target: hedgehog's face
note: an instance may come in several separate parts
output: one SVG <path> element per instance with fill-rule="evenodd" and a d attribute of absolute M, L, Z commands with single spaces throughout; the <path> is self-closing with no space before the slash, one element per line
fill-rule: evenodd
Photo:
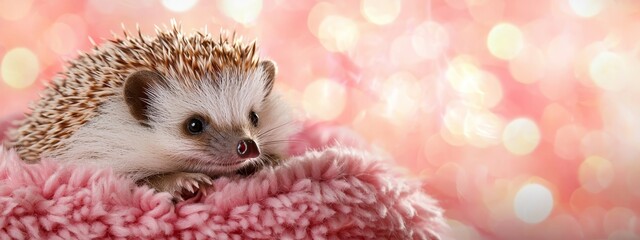
<path fill-rule="evenodd" d="M 280 131 L 289 121 L 281 112 L 275 97 L 271 94 L 275 73 L 275 65 L 270 61 L 263 61 L 257 69 L 250 71 L 239 71 L 230 69 L 217 73 L 208 74 L 207 79 L 192 80 L 174 79 L 149 71 L 140 71 L 131 75 L 125 83 L 125 96 L 132 116 L 151 131 L 157 139 L 147 139 L 153 142 L 154 151 L 163 151 L 168 161 L 179 162 L 176 166 L 185 167 L 180 171 L 191 171 L 215 174 L 237 172 L 246 173 L 260 165 L 268 163 L 281 154 L 289 135 Z"/>

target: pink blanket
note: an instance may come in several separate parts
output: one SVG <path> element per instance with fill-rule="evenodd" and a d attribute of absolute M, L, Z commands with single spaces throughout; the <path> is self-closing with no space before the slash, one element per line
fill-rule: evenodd
<path fill-rule="evenodd" d="M 249 239 L 439 239 L 446 229 L 441 210 L 432 199 L 420 189 L 420 184 L 393 173 L 385 163 L 364 152 L 341 146 L 333 146 L 321 151 L 307 151 L 275 169 L 267 169 L 247 178 L 219 178 L 214 183 L 214 191 L 174 205 L 167 193 L 155 193 L 147 187 L 138 187 L 130 180 L 113 175 L 109 170 L 69 166 L 62 166 L 51 160 L 43 160 L 40 164 L 26 165 L 11 151 L 0 149 L 0 238 L 36 238 L 63 239 L 114 238 Z"/>

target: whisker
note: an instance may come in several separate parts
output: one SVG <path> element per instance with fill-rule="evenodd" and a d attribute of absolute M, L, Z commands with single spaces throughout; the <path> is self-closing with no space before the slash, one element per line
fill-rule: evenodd
<path fill-rule="evenodd" d="M 262 168 L 266 167 L 268 165 L 266 164 L 272 165 L 272 164 L 275 159 L 271 156 L 273 155 L 267 154 L 263 154 L 265 155 L 261 156 L 261 162 Z"/>
<path fill-rule="evenodd" d="M 304 143 L 305 141 L 297 139 L 292 139 L 288 140 L 276 140 L 266 141 L 260 144 L 263 145 L 267 145 L 277 143 Z"/>
<path fill-rule="evenodd" d="M 263 132 L 259 132 L 257 135 L 258 138 L 262 137 L 266 134 L 271 132 L 275 130 L 290 124 L 292 124 L 295 122 L 292 120 L 285 122 L 279 125 L 267 130 Z"/>
<path fill-rule="evenodd" d="M 215 131 L 216 134 L 220 137 L 220 141 L 223 141 L 225 139 L 223 135 L 218 131 Z"/>
<path fill-rule="evenodd" d="M 264 156 L 260 158 L 259 161 L 258 161 L 254 164 L 258 166 L 255 166 L 259 169 L 263 169 L 264 168 L 266 164 L 265 165 L 265 161 L 264 157 L 266 157 L 266 155 L 262 155 Z"/>
<path fill-rule="evenodd" d="M 291 139 L 289 140 L 276 140 L 264 141 L 264 143 L 277 142 L 297 142 L 295 143 L 301 142 L 305 142 L 304 140 L 298 139 Z"/>

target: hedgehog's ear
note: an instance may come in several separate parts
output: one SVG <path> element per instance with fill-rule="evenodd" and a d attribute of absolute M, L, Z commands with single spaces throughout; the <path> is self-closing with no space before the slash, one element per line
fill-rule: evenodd
<path fill-rule="evenodd" d="M 260 62 L 260 68 L 265 75 L 265 81 L 266 79 L 265 88 L 265 97 L 269 95 L 273 87 L 275 80 L 275 76 L 277 72 L 277 68 L 276 63 L 270 60 L 264 60 Z"/>
<path fill-rule="evenodd" d="M 161 85 L 165 82 L 162 76 L 155 72 L 147 70 L 142 70 L 133 73 L 125 80 L 124 89 L 124 96 L 130 112 L 134 118 L 142 122 L 146 122 L 149 118 L 148 113 L 149 108 L 148 105 L 149 98 L 148 94 L 151 87 Z"/>

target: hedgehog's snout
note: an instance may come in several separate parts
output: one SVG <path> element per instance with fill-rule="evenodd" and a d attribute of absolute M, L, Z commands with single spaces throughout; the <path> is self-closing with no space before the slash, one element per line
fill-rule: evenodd
<path fill-rule="evenodd" d="M 236 148 L 238 156 L 244 159 L 250 158 L 254 158 L 260 155 L 260 151 L 256 143 L 251 139 L 244 139 L 239 141 Z"/>

